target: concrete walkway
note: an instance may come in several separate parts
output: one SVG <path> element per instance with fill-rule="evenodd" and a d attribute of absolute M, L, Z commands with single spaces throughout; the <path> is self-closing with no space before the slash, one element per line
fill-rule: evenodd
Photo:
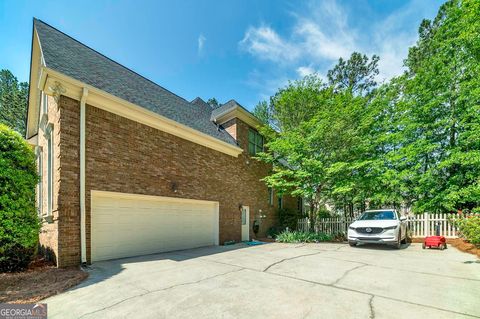
<path fill-rule="evenodd" d="M 480 318 L 480 259 L 452 248 L 445 250 L 422 250 L 420 244 L 413 244 L 398 250 L 380 246 L 365 246 L 353 248 L 343 244 L 284 244 L 274 243 L 257 246 L 238 245 L 203 248 L 95 263 L 90 268 L 90 277 L 82 284 L 63 294 L 47 299 L 49 318 L 304 318 L 475 318 Z"/>

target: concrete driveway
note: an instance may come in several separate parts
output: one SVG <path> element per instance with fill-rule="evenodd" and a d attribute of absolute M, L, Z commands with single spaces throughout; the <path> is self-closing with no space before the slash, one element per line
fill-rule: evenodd
<path fill-rule="evenodd" d="M 394 250 L 388 247 L 366 246 L 353 248 L 343 244 L 285 244 L 274 243 L 257 246 L 236 245 L 203 248 L 95 263 L 91 266 L 89 279 L 66 293 L 47 299 L 49 318 L 291 318 L 463 318 L 480 317 L 480 261 L 471 255 L 462 253 L 452 247 L 444 251 L 434 250 L 422 250 L 420 244 L 413 244 L 400 250 Z"/>

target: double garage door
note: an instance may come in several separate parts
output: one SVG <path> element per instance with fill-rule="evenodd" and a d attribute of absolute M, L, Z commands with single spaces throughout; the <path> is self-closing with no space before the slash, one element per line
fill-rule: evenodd
<path fill-rule="evenodd" d="M 218 202 L 205 201 L 165 197 L 93 191 L 92 195 L 91 218 L 91 247 L 92 261 L 97 261 L 177 250 L 213 245 L 218 245 Z"/>

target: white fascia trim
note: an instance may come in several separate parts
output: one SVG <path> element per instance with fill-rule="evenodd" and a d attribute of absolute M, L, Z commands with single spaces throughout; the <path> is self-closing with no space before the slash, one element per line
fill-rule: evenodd
<path fill-rule="evenodd" d="M 77 100 L 81 99 L 83 87 L 89 90 L 89 94 L 86 103 L 93 106 L 152 127 L 192 142 L 218 151 L 237 158 L 244 150 L 239 147 L 220 140 L 151 111 L 122 99 L 72 78 L 44 66 L 44 68 L 48 75 L 45 91 L 49 94 L 53 94 L 51 88 L 55 82 L 59 82 L 66 91 L 62 94 Z"/>
<path fill-rule="evenodd" d="M 254 116 L 249 112 L 240 107 L 236 106 L 226 110 L 215 117 L 214 121 L 220 125 L 227 122 L 233 118 L 237 118 L 241 120 L 250 126 L 257 129 L 263 124 Z"/>

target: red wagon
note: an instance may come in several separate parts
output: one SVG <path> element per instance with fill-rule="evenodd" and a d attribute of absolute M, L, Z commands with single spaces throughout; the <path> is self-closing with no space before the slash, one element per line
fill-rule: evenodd
<path fill-rule="evenodd" d="M 424 249 L 427 247 L 429 248 L 434 247 L 438 248 L 441 250 L 447 248 L 445 236 L 429 236 L 427 237 L 426 237 L 422 246 L 423 250 Z"/>
<path fill-rule="evenodd" d="M 436 228 L 436 236 L 430 236 L 426 237 L 422 246 L 423 249 L 427 248 L 426 247 L 430 248 L 434 247 L 438 248 L 442 250 L 447 248 L 446 240 L 444 236 L 440 236 L 440 223 L 437 223 Z"/>

